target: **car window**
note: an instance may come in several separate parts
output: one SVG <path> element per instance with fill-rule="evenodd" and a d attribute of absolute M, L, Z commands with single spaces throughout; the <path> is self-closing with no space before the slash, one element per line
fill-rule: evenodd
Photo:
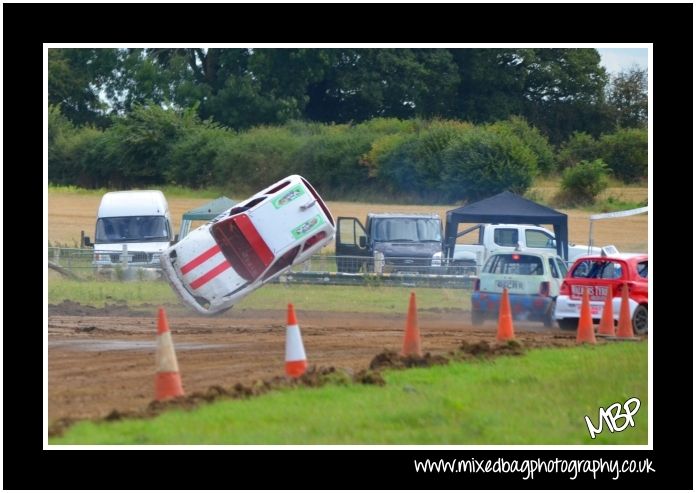
<path fill-rule="evenodd" d="M 567 275 L 568 270 L 566 266 L 566 264 L 561 258 L 557 257 L 556 256 L 555 260 L 558 266 L 561 277 L 561 278 L 565 278 Z"/>
<path fill-rule="evenodd" d="M 100 243 L 113 242 L 123 242 L 149 240 L 155 240 L 168 241 L 169 237 L 169 229 L 167 221 L 164 216 L 128 216 L 126 217 L 107 217 L 98 219 L 96 227 L 96 241 Z"/>
<path fill-rule="evenodd" d="M 601 270 L 603 266 L 603 262 L 594 261 L 590 260 L 586 260 L 580 262 L 574 267 L 572 272 L 571 277 L 576 278 L 595 278 Z"/>
<path fill-rule="evenodd" d="M 501 246 L 517 246 L 518 242 L 518 229 L 499 228 L 494 229 L 494 243 Z"/>
<path fill-rule="evenodd" d="M 637 272 L 639 276 L 643 278 L 647 278 L 648 276 L 648 260 L 641 262 L 640 261 L 637 265 Z"/>
<path fill-rule="evenodd" d="M 405 241 L 417 241 L 418 235 L 416 222 L 411 220 L 394 219 L 392 220 L 385 221 L 386 225 L 387 236 L 384 239 L 388 241 L 394 241 L 398 240 Z"/>
<path fill-rule="evenodd" d="M 383 219 L 375 219 L 374 234 L 375 241 L 410 241 L 414 242 L 423 241 L 442 241 L 441 230 L 441 225 L 439 219 L 419 218 L 387 218 Z"/>
<path fill-rule="evenodd" d="M 283 256 L 279 257 L 276 261 L 268 270 L 264 275 L 263 278 L 265 280 L 269 278 L 281 270 L 291 265 L 293 261 L 299 252 L 300 246 L 298 246 L 287 252 Z"/>
<path fill-rule="evenodd" d="M 525 232 L 526 246 L 532 248 L 555 248 L 555 241 L 549 234 L 542 231 L 536 230 L 526 230 Z"/>
<path fill-rule="evenodd" d="M 548 260 L 551 274 L 553 278 L 559 278 L 559 275 L 557 267 L 555 262 L 553 259 L 549 258 Z"/>
<path fill-rule="evenodd" d="M 352 220 L 342 220 L 338 222 L 339 234 L 341 244 L 350 245 L 356 245 L 358 244 L 356 232 L 356 222 Z"/>
<path fill-rule="evenodd" d="M 435 219 L 419 219 L 417 222 L 418 239 L 421 241 L 442 241 L 441 224 L 439 220 Z"/>
<path fill-rule="evenodd" d="M 616 262 L 606 262 L 603 267 L 601 271 L 601 275 L 599 277 L 603 279 L 617 279 L 622 277 L 622 267 L 620 263 Z"/>
<path fill-rule="evenodd" d="M 484 272 L 496 274 L 531 275 L 543 275 L 544 272 L 541 258 L 535 256 L 518 254 L 495 255 L 489 260 L 484 268 Z"/>
<path fill-rule="evenodd" d="M 483 267 L 482 272 L 491 273 L 495 268 L 494 264 L 498 262 L 498 256 L 491 256 L 486 262 Z"/>

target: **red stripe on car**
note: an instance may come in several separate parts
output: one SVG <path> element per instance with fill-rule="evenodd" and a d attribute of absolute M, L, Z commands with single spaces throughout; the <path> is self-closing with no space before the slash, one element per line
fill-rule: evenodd
<path fill-rule="evenodd" d="M 215 267 L 202 276 L 190 283 L 191 289 L 197 289 L 199 288 L 226 270 L 231 267 L 231 266 L 227 260 L 225 260 L 219 264 Z"/>
<path fill-rule="evenodd" d="M 245 238 L 263 264 L 267 266 L 273 261 L 274 255 L 258 232 L 248 216 L 245 214 L 240 214 L 234 218 L 235 223 L 243 234 Z"/>
<path fill-rule="evenodd" d="M 215 255 L 220 252 L 220 248 L 217 244 L 206 251 L 183 266 L 182 265 L 181 271 L 182 275 L 186 274 L 206 261 Z"/>

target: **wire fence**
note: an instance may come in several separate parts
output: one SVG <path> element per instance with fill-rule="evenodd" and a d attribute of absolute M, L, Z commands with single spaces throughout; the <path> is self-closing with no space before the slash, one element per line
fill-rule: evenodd
<path fill-rule="evenodd" d="M 434 261 L 430 258 L 399 258 L 314 255 L 305 262 L 292 266 L 290 270 L 277 278 L 272 282 L 292 284 L 413 286 L 425 287 L 470 288 L 476 278 L 478 266 L 457 264 L 446 259 Z M 117 281 L 156 279 L 162 277 L 157 253 L 129 251 L 125 248 L 121 250 L 95 252 L 91 249 L 48 247 L 48 263 L 50 268 L 66 276 L 84 280 L 99 279 Z"/>

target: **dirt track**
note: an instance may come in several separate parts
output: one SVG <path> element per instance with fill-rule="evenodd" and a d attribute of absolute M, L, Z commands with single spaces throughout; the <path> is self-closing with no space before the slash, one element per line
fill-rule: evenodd
<path fill-rule="evenodd" d="M 48 400 L 49 424 L 60 418 L 102 418 L 115 409 L 122 412 L 140 411 L 150 403 L 154 394 L 156 307 L 131 310 L 123 306 L 110 306 L 100 309 L 65 302 L 57 306 L 49 306 L 48 347 Z M 231 311 L 213 318 L 195 316 L 189 311 L 173 305 L 167 308 L 169 323 L 175 344 L 184 388 L 187 393 L 204 392 L 212 386 L 231 387 L 238 383 L 250 385 L 256 381 L 284 375 L 285 312 L 281 310 L 252 311 L 246 310 Z M 406 314 L 377 314 L 312 312 L 299 310 L 297 314 L 310 366 L 343 368 L 352 374 L 368 367 L 373 357 L 384 350 L 400 351 Z M 422 311 L 418 314 L 423 351 L 444 355 L 457 349 L 463 342 L 495 341 L 495 325 L 470 327 L 468 311 Z M 516 328 L 518 340 L 525 346 L 553 346 L 574 345 L 574 333 L 545 329 L 539 323 Z"/>

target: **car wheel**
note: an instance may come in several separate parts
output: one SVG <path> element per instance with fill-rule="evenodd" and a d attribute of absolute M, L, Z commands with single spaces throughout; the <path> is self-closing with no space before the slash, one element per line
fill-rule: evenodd
<path fill-rule="evenodd" d="M 638 305 L 634 311 L 632 323 L 634 332 L 637 335 L 644 335 L 648 333 L 648 308 L 643 305 Z"/>
<path fill-rule="evenodd" d="M 578 319 L 574 318 L 564 318 L 566 319 L 561 319 L 557 320 L 560 329 L 565 330 L 576 330 L 578 325 Z"/>
<path fill-rule="evenodd" d="M 472 325 L 480 325 L 484 324 L 485 316 L 484 312 L 477 310 L 472 310 L 471 313 L 471 319 Z"/>
<path fill-rule="evenodd" d="M 555 301 L 552 301 L 547 312 L 544 316 L 543 319 L 543 323 L 544 327 L 553 327 L 554 323 Z"/>

